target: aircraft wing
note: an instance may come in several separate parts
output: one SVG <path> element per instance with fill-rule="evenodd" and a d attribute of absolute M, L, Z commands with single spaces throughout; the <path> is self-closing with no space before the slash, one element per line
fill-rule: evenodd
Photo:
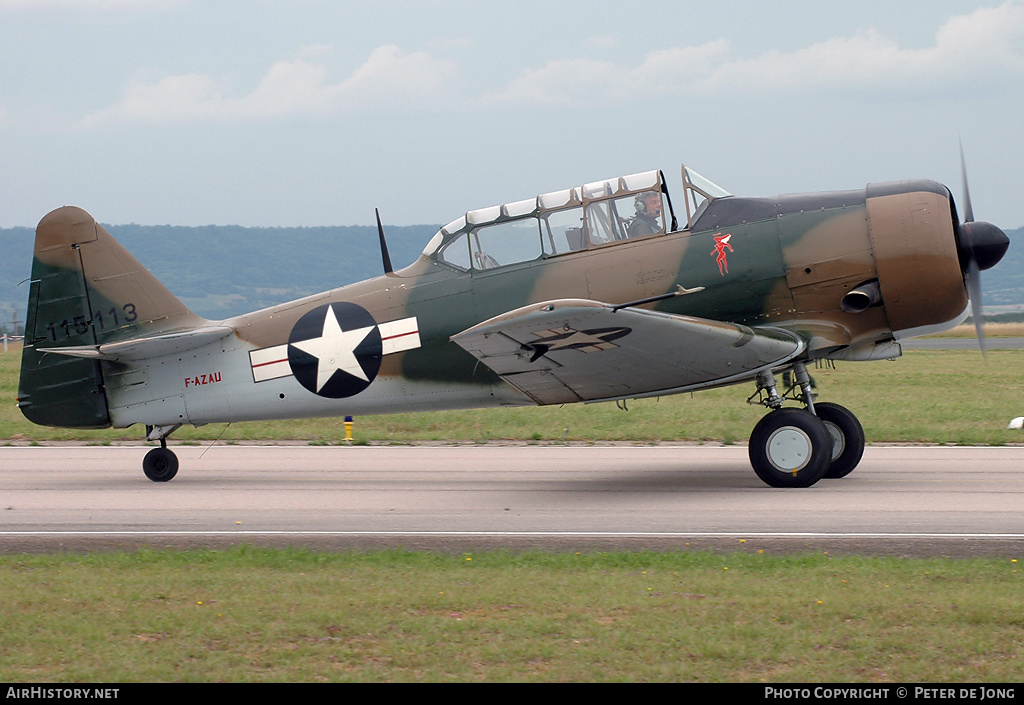
<path fill-rule="evenodd" d="M 802 353 L 807 344 L 791 331 L 770 327 L 751 327 L 636 308 L 618 308 L 592 300 L 568 299 L 533 304 L 498 316 L 452 336 L 452 340 L 479 359 L 502 378 L 541 405 L 655 396 L 732 383 L 753 378 L 759 370 L 779 365 Z"/>

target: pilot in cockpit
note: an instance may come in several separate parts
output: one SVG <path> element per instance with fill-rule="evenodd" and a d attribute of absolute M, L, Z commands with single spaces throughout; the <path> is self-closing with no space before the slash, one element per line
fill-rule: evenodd
<path fill-rule="evenodd" d="M 634 201 L 636 214 L 630 221 L 627 227 L 627 236 L 631 238 L 644 236 L 656 233 L 662 230 L 661 210 L 662 206 L 660 193 L 654 191 L 647 191 L 636 194 Z"/>

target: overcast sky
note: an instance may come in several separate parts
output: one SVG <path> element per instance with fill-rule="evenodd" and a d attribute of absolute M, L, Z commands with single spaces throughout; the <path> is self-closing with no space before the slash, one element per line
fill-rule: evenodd
<path fill-rule="evenodd" d="M 676 193 L 682 161 L 736 195 L 862 188 L 866 183 L 924 177 L 942 181 L 961 197 L 959 140 L 964 142 L 975 216 L 1009 229 L 1024 226 L 1024 0 L 775 1 L 433 0 L 0 0 L 0 226 L 32 226 L 55 206 L 79 205 L 107 224 L 315 226 L 372 223 L 374 206 L 390 224 L 447 223 L 466 211 L 623 174 L 662 168 Z"/>

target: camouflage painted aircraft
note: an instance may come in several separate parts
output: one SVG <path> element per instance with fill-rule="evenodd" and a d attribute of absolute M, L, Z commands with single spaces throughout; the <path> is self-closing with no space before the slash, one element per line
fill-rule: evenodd
<path fill-rule="evenodd" d="M 747 401 L 769 409 L 750 436 L 749 455 L 756 474 L 770 486 L 804 487 L 851 472 L 861 459 L 866 437 L 853 413 L 833 403 L 816 403 L 806 365 L 820 361 L 889 359 L 901 355 L 901 339 L 950 327 L 965 319 L 969 298 L 979 307 L 978 272 L 997 263 L 1009 245 L 1006 235 L 994 225 L 974 221 L 968 201 L 962 223 L 948 188 L 931 180 L 872 184 L 860 190 L 763 198 L 737 198 L 683 166 L 684 224 L 680 227 L 662 171 L 616 178 L 468 213 L 439 230 L 413 265 L 393 272 L 380 229 L 385 275 L 231 319 L 210 322 L 191 312 L 83 210 L 67 206 L 44 216 L 37 229 L 18 402 L 24 415 L 37 424 L 79 428 L 146 426 L 148 441 L 160 441 L 143 459 L 144 474 L 158 483 L 175 477 L 179 463 L 165 441 L 180 426 L 253 420 L 636 399 L 750 382 L 756 389 Z"/>

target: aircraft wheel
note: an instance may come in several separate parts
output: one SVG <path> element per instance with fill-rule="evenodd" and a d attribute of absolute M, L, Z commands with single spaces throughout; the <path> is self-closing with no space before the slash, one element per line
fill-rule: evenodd
<path fill-rule="evenodd" d="M 816 414 L 824 424 L 832 440 L 832 458 L 830 466 L 825 475 L 826 478 L 841 478 L 849 474 L 859 463 L 862 458 L 865 446 L 865 436 L 861 425 L 855 415 L 843 406 L 827 402 L 814 404 Z"/>
<path fill-rule="evenodd" d="M 760 479 L 772 487 L 793 488 L 810 487 L 826 474 L 831 459 L 832 443 L 828 432 L 820 419 L 807 411 L 789 408 L 774 410 L 762 418 L 755 427 L 750 438 L 748 452 L 753 469 Z"/>
<path fill-rule="evenodd" d="M 143 469 L 146 476 L 154 482 L 166 482 L 170 480 L 176 475 L 178 468 L 178 460 L 175 454 L 165 447 L 151 449 L 143 459 Z"/>

